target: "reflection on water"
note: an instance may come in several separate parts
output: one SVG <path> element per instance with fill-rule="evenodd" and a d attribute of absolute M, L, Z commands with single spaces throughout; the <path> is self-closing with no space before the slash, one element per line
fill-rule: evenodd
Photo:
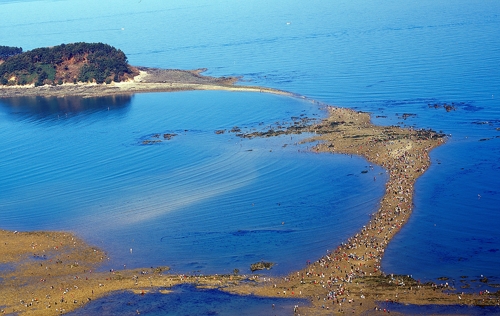
<path fill-rule="evenodd" d="M 85 98 L 76 96 L 60 97 L 49 97 L 31 96 L 8 98 L 0 99 L 0 111 L 5 113 L 10 117 L 18 119 L 44 120 L 58 117 L 64 115 L 73 116 L 84 113 L 92 113 L 102 111 L 120 110 L 121 111 L 126 110 L 131 103 L 133 95 L 115 95 L 111 96 L 106 96 L 91 98 Z"/>
<path fill-rule="evenodd" d="M 129 292 L 121 292 L 90 302 L 80 309 L 67 314 L 72 316 L 83 315 L 135 315 L 139 314 L 152 316 L 153 315 L 292 315 L 294 306 L 298 304 L 299 308 L 308 304 L 307 300 L 301 299 L 266 298 L 252 295 L 246 296 L 240 296 L 213 289 L 198 289 L 191 285 L 180 285 L 169 289 L 172 293 L 166 294 L 155 292 L 139 295 Z"/>
<path fill-rule="evenodd" d="M 15 115 L 0 115 L 0 137 L 5 145 L 0 148 L 0 220 L 2 228 L 14 230 L 71 230 L 92 244 L 106 249 L 111 259 L 105 263 L 107 268 L 167 265 L 177 272 L 219 273 L 237 268 L 241 271 L 249 271 L 250 264 L 264 259 L 277 263 L 269 273 L 285 274 L 320 256 L 354 232 L 367 221 L 383 190 L 383 180 L 373 183 L 373 177 L 360 173 L 367 163 L 362 158 L 339 155 L 318 155 L 307 152 L 307 145 L 297 145 L 307 134 L 259 139 L 241 139 L 233 133 L 215 134 L 216 130 L 231 130 L 235 125 L 244 130 L 260 130 L 277 123 L 290 122 L 295 115 L 311 118 L 323 116 L 321 106 L 305 100 L 257 93 L 231 93 L 223 91 L 192 91 L 180 93 L 148 93 L 136 95 L 119 119 L 104 104 L 109 98 L 81 100 L 96 104 L 70 118 L 11 120 Z M 174 133 L 179 135 L 169 140 L 161 137 L 161 142 L 154 146 L 141 146 L 144 135 Z M 381 173 L 383 169 L 376 167 L 370 172 Z"/>
<path fill-rule="evenodd" d="M 500 306 L 479 306 L 457 305 L 417 305 L 388 302 L 379 302 L 379 307 L 385 310 L 392 312 L 400 313 L 404 315 L 473 315 L 477 316 L 482 315 L 496 315 L 500 314 Z"/>
<path fill-rule="evenodd" d="M 499 204 L 499 94 L 500 1 L 461 0 L 455 7 L 446 0 L 420 1 L 336 1 L 320 0 L 313 2 L 290 0 L 285 7 L 279 2 L 257 0 L 245 11 L 237 1 L 200 2 L 195 0 L 177 1 L 137 1 L 126 6 L 118 6 L 112 1 L 84 0 L 39 1 L 1 1 L 2 17 L 0 24 L 3 43 L 28 49 L 75 41 L 76 32 L 85 41 L 111 43 L 125 52 L 132 64 L 154 67 L 187 69 L 208 68 L 207 76 L 242 76 L 253 85 L 261 85 L 295 92 L 327 103 L 372 112 L 375 122 L 387 125 L 400 124 L 439 130 L 452 135 L 448 143 L 432 153 L 432 168 L 417 182 L 415 208 L 411 219 L 389 246 L 381 266 L 387 273 L 408 274 L 427 280 L 443 276 L 459 280 L 461 276 L 500 276 Z M 294 224 L 304 232 L 297 241 L 313 235 L 309 244 L 301 250 L 312 255 L 310 248 L 325 248 L 318 240 L 328 240 L 329 247 L 365 223 L 365 217 L 350 225 L 324 229 L 334 231 L 331 237 L 310 227 L 351 221 L 364 211 L 329 217 L 313 212 L 338 213 L 348 201 L 360 201 L 363 196 L 357 182 L 349 183 L 330 166 L 338 163 L 335 157 L 321 165 L 303 155 L 290 155 L 290 160 L 304 159 L 294 170 L 295 162 L 275 171 L 288 157 L 263 141 L 240 141 L 225 135 L 213 142 L 213 129 L 231 129 L 234 125 L 257 126 L 260 121 L 270 124 L 290 115 L 279 115 L 269 110 L 277 107 L 276 102 L 240 94 L 226 94 L 209 103 L 215 94 L 181 93 L 174 97 L 137 96 L 133 105 L 107 112 L 107 108 L 96 109 L 101 115 L 76 115 L 93 120 L 71 120 L 70 129 L 59 121 L 49 128 L 17 123 L 48 117 L 21 112 L 19 107 L 0 104 L 0 176 L 0 223 L 5 227 L 31 229 L 61 227 L 84 231 L 75 215 L 116 209 L 138 215 L 153 214 L 166 205 L 167 193 L 178 192 L 164 182 L 172 174 L 179 175 L 178 182 L 188 180 L 179 202 L 216 201 L 212 207 L 191 206 L 195 213 L 151 221 L 159 226 L 164 223 L 163 232 L 144 228 L 142 236 L 124 231 L 121 240 L 134 244 L 134 256 L 138 242 L 151 239 L 150 230 L 166 245 L 171 237 L 174 249 L 164 256 L 169 259 L 182 249 L 193 254 L 192 244 L 205 236 L 224 236 L 209 241 L 270 235 L 274 222 Z M 216 191 L 222 192 L 223 184 L 237 181 L 240 175 L 249 175 L 252 168 L 261 174 L 252 190 L 227 191 L 224 197 L 210 195 L 210 184 L 217 183 Z M 186 130 L 190 132 L 157 146 L 134 146 L 146 135 Z M 248 218 L 248 214 L 267 215 L 261 225 L 240 225 L 233 218 Z M 455 111 L 432 108 L 428 104 L 458 103 Z M 283 213 L 274 212 L 286 201 L 294 200 Z M 163 112 L 153 107 L 158 103 L 170 109 Z M 399 119 L 403 113 L 417 114 L 405 120 Z M 296 174 L 309 178 L 309 182 L 296 180 Z M 118 241 L 103 246 L 120 249 Z M 222 208 L 229 210 L 227 214 L 211 213 Z M 217 219 L 207 224 L 204 214 Z M 123 111 L 127 113 L 121 120 L 113 119 Z M 230 234 L 239 230 L 259 233 Z M 219 218 L 227 219 L 225 226 L 217 223 Z M 274 236 L 294 236 L 295 231 Z M 319 167 L 311 177 L 310 166 Z M 205 175 L 201 188 L 198 174 Z M 329 182 L 327 174 L 334 174 L 335 179 Z M 251 204 L 264 198 L 267 203 Z M 259 239 L 267 248 L 267 238 Z M 289 257 L 301 256 L 295 250 Z M 196 222 L 198 227 L 186 228 Z M 122 250 L 127 255 L 127 243 Z"/>

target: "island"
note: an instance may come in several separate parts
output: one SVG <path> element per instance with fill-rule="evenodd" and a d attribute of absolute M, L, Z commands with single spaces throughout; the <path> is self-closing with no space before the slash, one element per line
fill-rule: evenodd
<path fill-rule="evenodd" d="M 144 92 L 166 92 L 196 90 L 217 90 L 263 92 L 285 95 L 294 95 L 288 92 L 270 88 L 252 86 L 234 85 L 240 78 L 232 77 L 214 77 L 201 75 L 206 69 L 185 70 L 173 69 L 163 69 L 131 66 L 127 62 L 127 58 L 123 52 L 109 45 L 100 43 L 76 43 L 74 44 L 64 44 L 48 48 L 39 48 L 22 53 L 22 48 L 0 46 L 0 97 L 33 96 L 55 97 L 74 96 L 90 97 L 121 94 L 130 94 Z"/>
<path fill-rule="evenodd" d="M 443 280 L 441 284 L 429 282 L 423 283 L 407 275 L 386 274 L 381 269 L 381 260 L 388 244 L 407 222 L 412 212 L 415 181 L 430 167 L 429 152 L 446 141 L 446 135 L 431 130 L 373 125 L 369 113 L 326 105 L 328 117 L 316 124 L 304 123 L 266 132 L 239 132 L 240 137 L 271 137 L 277 135 L 308 132 L 316 135 L 304 142 L 315 142 L 312 150 L 317 152 L 364 156 L 370 163 L 383 166 L 390 175 L 378 209 L 357 233 L 339 245 L 332 245 L 334 250 L 284 277 L 271 278 L 254 273 L 246 275 L 235 270 L 233 274 L 221 275 L 178 275 L 169 273 L 169 267 L 155 267 L 104 272 L 95 272 L 100 263 L 107 259 L 106 250 L 91 246 L 69 232 L 18 232 L 0 230 L 0 265 L 7 265 L 12 268 L 0 269 L 0 308 L 2 312 L 32 315 L 51 315 L 76 309 L 91 301 L 119 290 L 129 290 L 141 294 L 160 288 L 168 288 L 177 284 L 190 283 L 202 288 L 216 288 L 242 295 L 252 294 L 271 297 L 304 298 L 311 302 L 310 306 L 299 306 L 295 312 L 305 315 L 342 313 L 357 314 L 369 313 L 379 309 L 378 302 L 396 302 L 421 305 L 427 304 L 493 306 L 500 304 L 500 292 L 463 293 Z M 207 90 L 228 90 L 276 93 L 292 97 L 306 98 L 292 93 L 268 88 L 235 85 L 238 78 L 227 77 L 218 78 L 201 76 L 202 70 L 165 70 L 124 65 L 106 68 L 108 72 L 94 71 L 101 68 L 98 64 L 90 65 L 92 50 L 86 51 L 78 57 L 65 55 L 63 63 L 45 63 L 42 55 L 35 58 L 34 73 L 20 68 L 7 68 L 11 63 L 26 54 L 13 49 L 0 66 L 0 76 L 6 84 L 0 85 L 0 97 L 29 96 L 57 96 L 78 95 L 84 97 L 115 94 L 160 91 Z M 261 263 L 251 267 L 255 270 L 272 268 L 272 263 Z M 111 50 L 119 60 L 127 61 L 119 50 Z M 67 62 L 72 59 L 79 60 L 79 71 Z"/>

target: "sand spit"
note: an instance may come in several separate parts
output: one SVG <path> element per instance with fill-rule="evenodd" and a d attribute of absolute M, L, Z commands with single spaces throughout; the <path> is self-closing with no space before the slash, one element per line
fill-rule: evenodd
<path fill-rule="evenodd" d="M 282 278 L 272 278 L 255 275 L 219 275 L 205 276 L 169 274 L 167 266 L 142 269 L 126 269 L 97 273 L 93 270 L 103 261 L 108 259 L 104 251 L 90 246 L 71 234 L 62 232 L 22 232 L 0 231 L 0 310 L 6 313 L 17 313 L 25 315 L 52 315 L 67 312 L 78 308 L 90 301 L 118 290 L 131 290 L 140 295 L 153 289 L 167 287 L 183 283 L 192 283 L 201 287 L 220 288 L 238 294 L 253 294 L 266 296 L 308 298 L 312 303 L 312 307 L 298 307 L 296 314 L 304 315 L 359 314 L 376 312 L 377 302 L 386 301 L 415 304 L 442 304 L 499 305 L 500 293 L 488 293 L 464 294 L 446 284 L 422 283 L 407 276 L 387 275 L 380 270 L 380 263 L 385 249 L 392 238 L 407 221 L 411 214 L 415 180 L 430 166 L 429 152 L 444 142 L 444 135 L 428 130 L 403 129 L 397 126 L 376 126 L 371 123 L 369 114 L 341 108 L 328 107 L 329 117 L 318 124 L 290 130 L 286 133 L 315 132 L 317 136 L 307 141 L 318 142 L 313 151 L 363 156 L 372 163 L 383 166 L 390 175 L 378 210 L 359 232 L 317 261 L 304 263 L 305 268 Z M 168 91 L 191 90 L 197 88 L 268 92 L 293 96 L 293 94 L 266 88 L 233 86 L 235 78 L 204 79 L 197 71 L 155 70 L 140 68 L 141 73 L 133 82 L 116 84 L 111 90 L 104 86 L 105 93 L 95 86 L 76 85 L 75 89 L 94 92 L 76 94 L 86 96 L 153 91 Z M 37 89 L 1 87 L 0 96 L 32 95 L 63 96 L 76 91 L 66 89 L 62 87 L 44 87 Z M 184 83 L 176 83 L 182 76 Z M 26 94 L 21 91 L 35 91 Z"/>
<path fill-rule="evenodd" d="M 389 179 L 386 185 L 386 192 L 381 201 L 378 211 L 372 214 L 370 221 L 356 234 L 317 261 L 307 264 L 304 269 L 279 280 L 271 280 L 265 285 L 254 287 L 248 285 L 236 287 L 231 290 L 237 293 L 250 293 L 272 296 L 309 298 L 314 306 L 307 308 L 301 308 L 300 315 L 327 315 L 339 313 L 360 314 L 376 311 L 377 306 L 376 302 L 385 301 L 419 305 L 430 304 L 452 305 L 456 304 L 479 305 L 499 305 L 499 293 L 464 294 L 454 289 L 446 282 L 442 284 L 422 283 L 408 276 L 394 275 L 387 275 L 379 269 L 385 249 L 392 238 L 407 221 L 411 214 L 415 180 L 430 166 L 429 151 L 445 142 L 444 135 L 428 130 L 403 129 L 397 126 L 376 126 L 371 123 L 369 114 L 341 108 L 328 107 L 329 117 L 319 124 L 308 128 L 309 132 L 314 132 L 319 135 L 307 141 L 320 141 L 313 150 L 320 152 L 327 152 L 363 156 L 371 163 L 383 166 L 389 174 Z"/>
<path fill-rule="evenodd" d="M 0 98 L 27 96 L 60 97 L 71 96 L 93 97 L 110 95 L 129 94 L 151 92 L 168 92 L 198 90 L 214 90 L 237 91 L 262 92 L 284 95 L 292 95 L 291 93 L 275 89 L 252 86 L 242 86 L 233 85 L 239 78 L 231 77 L 216 77 L 204 76 L 200 74 L 207 69 L 200 69 L 188 71 L 184 70 L 163 69 L 136 67 L 140 74 L 136 76 L 130 81 L 106 84 L 86 83 L 76 83 L 78 84 L 67 83 L 60 85 L 47 85 L 36 87 L 34 85 L 16 86 L 4 86 L 0 85 Z"/>
<path fill-rule="evenodd" d="M 90 246 L 70 233 L 58 232 L 16 232 L 0 230 L 0 313 L 28 315 L 53 315 L 65 313 L 76 309 L 93 300 L 119 290 L 130 290 L 139 295 L 149 292 L 153 289 L 169 287 L 184 283 L 191 283 L 201 287 L 212 288 L 234 284 L 244 277 L 230 275 L 220 276 L 216 275 L 208 276 L 172 275 L 168 273 L 169 267 L 160 267 L 137 269 L 112 270 L 108 272 L 94 272 L 97 266 L 108 258 L 102 250 Z"/>

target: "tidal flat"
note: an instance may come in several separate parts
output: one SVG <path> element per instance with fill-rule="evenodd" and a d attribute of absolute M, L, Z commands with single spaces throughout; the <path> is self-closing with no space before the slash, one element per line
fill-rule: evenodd
<path fill-rule="evenodd" d="M 424 283 L 404 275 L 384 274 L 380 265 L 385 250 L 391 239 L 407 222 L 412 212 L 415 180 L 426 171 L 430 165 L 429 152 L 446 141 L 445 135 L 429 130 L 373 125 L 368 113 L 326 105 L 328 117 L 320 122 L 313 124 L 294 125 L 270 133 L 256 134 L 251 132 L 243 133 L 239 137 L 269 137 L 283 134 L 308 133 L 315 136 L 303 142 L 314 142 L 311 151 L 362 156 L 375 165 L 383 166 L 390 175 L 378 209 L 362 229 L 322 257 L 307 263 L 305 268 L 295 271 L 284 277 L 269 277 L 257 274 L 248 275 L 235 272 L 219 275 L 185 274 L 171 274 L 168 266 L 142 268 L 96 271 L 98 266 L 109 259 L 106 253 L 106 245 L 100 249 L 89 245 L 69 232 L 24 232 L 2 231 L 1 263 L 15 267 L 2 272 L 2 310 L 13 313 L 50 315 L 72 311 L 92 301 L 117 291 L 128 290 L 140 295 L 186 283 L 202 288 L 215 288 L 241 295 L 256 295 L 262 297 L 299 298 L 311 302 L 296 307 L 301 314 L 329 314 L 333 312 L 346 312 L 361 313 L 378 309 L 378 302 L 382 301 L 421 305 L 430 303 L 434 304 L 499 305 L 498 292 L 463 293 L 446 282 L 439 284 L 428 282 Z M 253 91 L 266 92 L 265 88 Z"/>

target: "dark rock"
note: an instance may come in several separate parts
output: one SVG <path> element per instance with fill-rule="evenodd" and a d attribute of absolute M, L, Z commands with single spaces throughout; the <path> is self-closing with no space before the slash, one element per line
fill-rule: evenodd
<path fill-rule="evenodd" d="M 165 133 L 164 135 L 163 133 L 163 138 L 169 140 L 173 137 L 178 135 L 174 133 Z"/>
<path fill-rule="evenodd" d="M 266 262 L 262 261 L 260 262 L 256 262 L 258 263 L 251 264 L 250 268 L 252 272 L 257 271 L 255 270 L 260 270 L 267 269 L 267 270 L 271 269 L 274 264 L 275 263 L 270 262 Z"/>

